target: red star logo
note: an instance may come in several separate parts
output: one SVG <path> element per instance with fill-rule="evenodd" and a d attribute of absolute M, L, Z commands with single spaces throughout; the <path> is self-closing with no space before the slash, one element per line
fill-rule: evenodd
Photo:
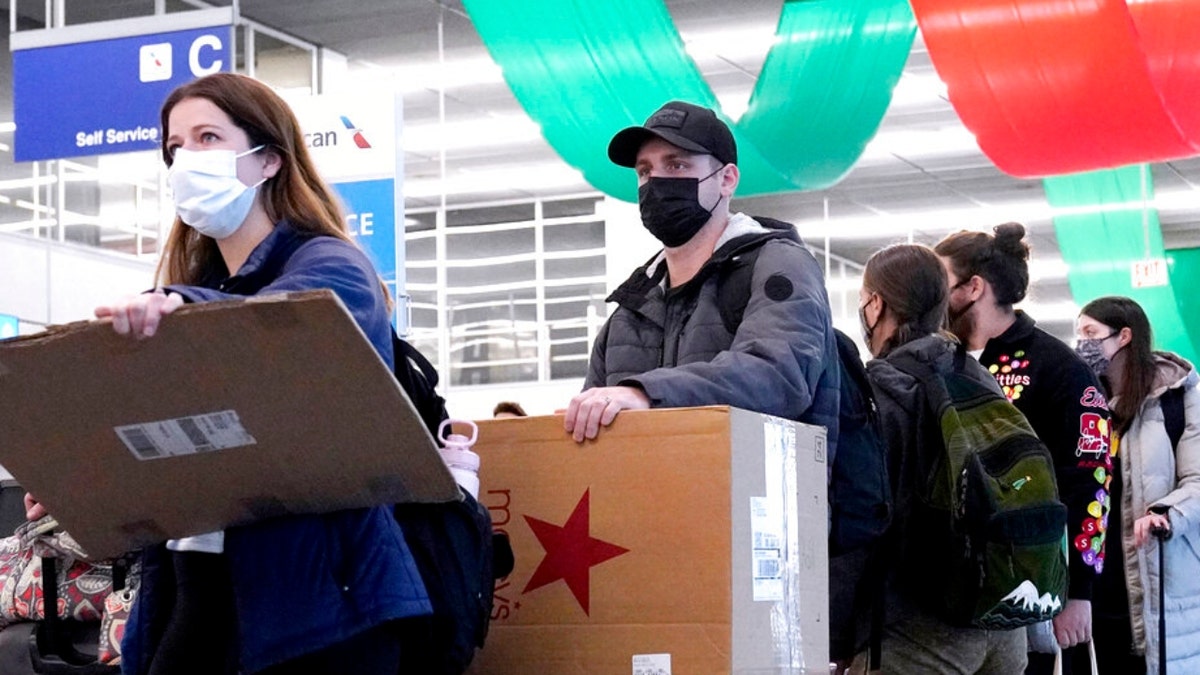
<path fill-rule="evenodd" d="M 527 516 L 524 518 L 547 553 L 522 592 L 524 594 L 561 579 L 565 582 L 585 613 L 589 615 L 590 568 L 628 552 L 625 548 L 591 537 L 589 533 L 589 490 L 586 490 L 564 525 L 560 526 Z"/>

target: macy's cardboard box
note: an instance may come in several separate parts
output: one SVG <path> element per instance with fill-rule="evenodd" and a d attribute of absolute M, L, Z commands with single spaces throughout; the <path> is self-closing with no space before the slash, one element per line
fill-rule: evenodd
<path fill-rule="evenodd" d="M 494 612 L 487 643 L 470 670 L 477 675 L 510 675 L 514 673 L 657 675 L 793 675 L 828 672 L 825 429 L 725 407 L 623 412 L 595 441 L 576 445 L 564 431 L 562 416 L 481 421 L 476 449 L 482 460 L 480 500 L 491 510 L 495 527 L 510 534 L 517 564 L 511 575 L 497 582 Z"/>
<path fill-rule="evenodd" d="M 386 364 L 381 360 L 338 298 L 328 290 L 184 306 L 164 319 L 156 336 L 140 341 L 117 335 L 108 323 L 93 321 L 54 327 L 43 333 L 0 342 L 0 463 L 34 494 L 93 557 L 106 557 L 152 543 L 284 514 L 313 513 L 401 501 L 449 501 L 459 493 L 431 438 Z"/>

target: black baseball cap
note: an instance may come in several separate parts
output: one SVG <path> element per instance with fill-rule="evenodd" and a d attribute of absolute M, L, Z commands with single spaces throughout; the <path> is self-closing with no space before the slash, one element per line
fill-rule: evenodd
<path fill-rule="evenodd" d="M 608 152 L 610 160 L 617 165 L 631 168 L 635 166 L 638 152 L 644 143 L 652 138 L 659 138 L 690 152 L 712 155 L 724 164 L 737 164 L 737 152 L 735 140 L 729 128 L 711 109 L 680 101 L 672 101 L 665 104 L 647 119 L 644 125 L 625 128 L 616 134 L 609 143 Z"/>

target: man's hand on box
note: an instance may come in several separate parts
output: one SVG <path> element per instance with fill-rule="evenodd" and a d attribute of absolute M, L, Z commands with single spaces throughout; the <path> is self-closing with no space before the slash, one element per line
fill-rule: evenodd
<path fill-rule="evenodd" d="M 116 333 L 123 335 L 129 335 L 137 339 L 149 338 L 155 334 L 162 318 L 184 304 L 184 298 L 177 293 L 165 294 L 159 290 L 126 298 L 113 304 L 97 307 L 94 312 L 97 318 L 110 318 Z"/>
<path fill-rule="evenodd" d="M 565 413 L 564 428 L 578 442 L 596 438 L 602 426 L 610 425 L 619 411 L 629 409 L 649 409 L 650 401 L 646 393 L 639 388 L 633 387 L 617 386 L 593 388 L 583 392 L 572 398 Z"/>

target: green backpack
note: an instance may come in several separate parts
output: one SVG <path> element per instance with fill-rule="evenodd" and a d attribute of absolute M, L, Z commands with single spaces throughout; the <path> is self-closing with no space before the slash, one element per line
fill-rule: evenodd
<path fill-rule="evenodd" d="M 929 563 L 936 564 L 942 592 L 926 594 L 931 609 L 951 624 L 1001 630 L 1040 622 L 1059 614 L 1065 601 L 1068 581 L 1066 506 L 1060 501 L 1050 453 L 1019 410 L 1000 393 L 966 374 L 966 348 L 959 344 L 951 373 L 939 373 L 913 358 L 893 358 L 888 361 L 919 381 L 928 399 L 929 409 L 940 422 L 944 447 L 926 464 L 935 468 L 925 493 L 917 496 L 927 513 L 938 514 L 938 521 L 949 523 L 950 540 Z"/>

